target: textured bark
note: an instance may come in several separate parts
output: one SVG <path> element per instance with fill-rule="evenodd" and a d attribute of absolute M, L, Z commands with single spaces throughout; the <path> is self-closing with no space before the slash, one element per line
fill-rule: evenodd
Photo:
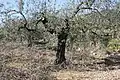
<path fill-rule="evenodd" d="M 55 64 L 60 64 L 66 61 L 65 55 L 66 43 L 69 32 L 69 28 L 70 30 L 69 26 L 68 19 L 65 19 L 66 27 L 61 29 L 61 32 L 58 33 L 58 43 L 56 57 Z"/>
<path fill-rule="evenodd" d="M 66 59 L 65 56 L 65 52 L 66 42 L 68 34 L 66 32 L 65 34 L 65 29 L 63 27 L 62 31 L 58 34 L 58 43 L 56 57 L 55 64 L 59 64 L 63 63 Z"/>
<path fill-rule="evenodd" d="M 30 35 L 28 35 L 28 47 L 32 47 L 32 36 Z"/>

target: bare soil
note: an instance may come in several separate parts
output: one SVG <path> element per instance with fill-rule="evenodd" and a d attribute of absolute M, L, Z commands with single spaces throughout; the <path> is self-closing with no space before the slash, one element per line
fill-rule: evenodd
<path fill-rule="evenodd" d="M 73 71 L 62 71 L 55 73 L 51 74 L 57 77 L 57 80 L 120 80 L 120 70 L 112 70 L 110 71 L 92 71 L 94 72 L 88 71 L 83 72 Z"/>
<path fill-rule="evenodd" d="M 55 66 L 53 65 L 55 58 L 55 53 L 54 51 L 46 50 L 40 50 L 33 47 L 31 48 L 27 48 L 23 46 L 19 46 L 8 44 L 10 45 L 0 45 L 0 80 L 120 80 L 120 69 L 116 68 L 117 69 L 110 70 L 109 68 L 102 64 L 103 65 L 89 64 L 93 61 L 92 60 L 88 61 L 80 61 L 79 56 L 77 57 L 67 65 L 66 66 L 65 68 L 61 68 L 59 64 L 59 66 Z M 76 64 L 75 62 L 76 60 Z"/>

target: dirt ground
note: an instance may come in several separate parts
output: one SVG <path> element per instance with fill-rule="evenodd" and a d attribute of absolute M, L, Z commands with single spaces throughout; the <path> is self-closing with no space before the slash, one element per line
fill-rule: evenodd
<path fill-rule="evenodd" d="M 0 46 L 0 80 L 120 80 L 120 69 L 110 70 L 101 71 L 99 70 L 85 70 L 87 67 L 90 68 L 87 66 L 84 65 L 83 67 L 79 65 L 75 65 L 71 68 L 70 69 L 66 69 L 56 70 L 55 72 L 54 68 L 56 68 L 53 64 L 53 62 L 55 58 L 55 53 L 54 51 L 42 50 L 38 50 L 35 48 L 27 49 L 29 48 L 21 47 L 17 47 L 13 45 L 12 48 L 10 44 L 10 46 Z M 99 68 L 96 66 L 93 65 L 90 67 L 95 68 Z M 76 57 L 75 56 L 75 60 L 79 59 Z M 52 67 L 47 67 L 49 66 L 54 66 Z M 72 68 L 75 67 L 75 69 Z M 81 70 L 81 71 L 79 70 L 80 68 Z"/>
<path fill-rule="evenodd" d="M 52 74 L 52 75 L 57 77 L 57 80 L 120 80 L 120 70 L 113 70 L 109 71 L 92 71 L 94 72 L 87 71 L 83 72 L 71 71 L 62 71 L 55 73 Z"/>

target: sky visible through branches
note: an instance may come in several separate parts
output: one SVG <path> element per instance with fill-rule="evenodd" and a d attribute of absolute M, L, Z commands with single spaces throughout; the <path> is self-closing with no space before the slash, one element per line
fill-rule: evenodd
<path fill-rule="evenodd" d="M 0 8 L 0 12 L 4 11 L 8 9 L 13 10 L 18 10 L 18 0 L 0 0 L 0 7 L 1 5 L 1 4 L 5 6 L 1 7 Z M 56 7 L 57 8 L 59 8 L 65 5 L 63 4 L 66 3 L 67 0 L 56 0 L 56 4 L 57 4 Z M 25 10 L 26 6 L 26 2 L 29 1 L 27 2 L 31 1 L 33 0 L 31 0 L 23 0 L 25 4 L 24 7 Z M 0 19 L 0 22 L 1 24 L 1 20 L 2 16 Z M 46 0 L 41 0 L 41 2 L 44 1 Z M 55 1 L 55 0 L 52 0 L 54 1 Z"/>
<path fill-rule="evenodd" d="M 11 10 L 20 10 L 18 9 L 18 0 L 0 0 L 0 6 L 1 6 L 2 3 L 4 6 L 3 7 L 0 7 L 0 11 L 4 11 L 5 9 L 11 9 Z M 57 4 L 56 7 L 57 9 L 60 9 L 62 7 L 65 8 L 66 5 L 67 5 L 67 1 L 69 1 L 69 0 L 56 0 L 56 3 Z M 26 5 L 27 2 L 32 1 L 32 0 L 23 0 L 25 2 L 25 5 L 24 5 L 24 10 L 27 6 Z M 120 0 L 111 0 L 112 1 L 112 4 L 115 4 L 114 1 L 116 2 L 117 1 L 117 2 L 120 2 Z M 46 0 L 40 0 L 41 2 Z M 75 1 L 79 1 L 79 0 L 75 0 Z M 53 0 L 54 2 L 55 0 Z M 51 6 L 53 6 L 52 4 Z M 36 0 L 33 0 L 36 1 Z M 52 0 L 49 0 L 52 1 Z M 81 1 L 82 1 L 82 0 Z M 84 1 L 84 0 L 83 0 Z M 96 0 L 97 1 L 97 0 Z M 98 0 L 99 1 L 99 0 Z M 54 4 L 54 3 L 53 4 Z M 77 3 L 78 4 L 78 3 Z M 1 19 L 0 19 L 1 20 Z M 1 21 L 0 22 L 1 22 Z"/>
<path fill-rule="evenodd" d="M 19 0 L 0 0 L 0 4 L 4 4 L 4 6 L 9 7 L 13 6 L 11 7 L 16 8 L 18 6 L 18 2 L 17 1 Z M 56 4 L 60 5 L 61 6 L 68 0 L 56 0 Z M 23 0 L 26 1 L 30 1 L 28 0 Z M 43 1 L 45 0 L 40 0 Z M 54 1 L 55 0 L 53 0 L 53 1 Z"/>
<path fill-rule="evenodd" d="M 0 4 L 3 4 L 4 5 L 4 8 L 2 8 L 2 9 L 0 8 L 2 11 L 3 9 L 12 9 L 12 10 L 18 10 L 18 2 L 19 0 L 0 0 Z M 53 3 L 54 4 L 54 1 L 56 1 L 56 8 L 60 9 L 61 7 L 65 7 L 67 5 L 67 3 L 69 0 L 50 0 L 52 4 Z M 27 4 L 26 3 L 32 1 L 32 0 L 23 0 L 24 1 L 25 5 L 24 5 L 24 9 L 28 6 L 26 6 Z M 114 4 L 114 2 L 118 1 L 117 2 L 120 1 L 120 0 L 111 0 L 111 1 Z M 79 3 L 77 1 L 79 1 L 79 0 L 73 0 L 77 2 L 77 4 Z M 41 2 L 46 0 L 40 0 Z M 99 0 L 95 0 L 99 2 Z M 33 1 L 36 1 L 36 0 L 33 0 Z M 80 0 L 81 2 L 82 0 Z M 85 0 L 83 0 L 84 2 Z M 71 0 L 71 1 L 73 1 Z M 105 1 L 103 0 L 103 1 Z M 39 1 L 39 0 L 38 0 Z M 101 0 L 100 1 L 101 1 Z M 53 2 L 52 2 L 53 1 Z M 34 4 L 34 3 L 33 3 Z M 52 5 L 51 5 L 52 6 Z"/>

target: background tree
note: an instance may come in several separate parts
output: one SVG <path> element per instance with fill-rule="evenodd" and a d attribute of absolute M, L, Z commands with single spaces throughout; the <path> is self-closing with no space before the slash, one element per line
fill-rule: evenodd
<path fill-rule="evenodd" d="M 8 30 L 13 29 L 9 32 L 7 33 L 14 32 L 9 35 L 16 33 L 16 36 L 18 33 L 22 41 L 22 39 L 28 40 L 27 41 L 29 47 L 30 45 L 30 47 L 35 43 L 40 43 L 39 40 L 40 40 L 44 41 L 42 43 L 44 44 L 49 42 L 51 41 L 48 41 L 52 39 L 51 36 L 54 36 L 54 42 L 56 43 L 55 46 L 57 46 L 57 50 L 55 64 L 60 64 L 66 61 L 65 54 L 66 48 L 66 44 L 68 47 L 71 42 L 71 49 L 75 42 L 76 42 L 75 46 L 83 44 L 84 49 L 88 47 L 88 44 L 91 44 L 91 42 L 95 45 L 93 46 L 97 46 L 97 42 L 99 42 L 103 43 L 106 47 L 108 44 L 112 37 L 113 38 L 120 37 L 118 36 L 119 24 L 119 19 L 118 15 L 114 15 L 115 13 L 119 14 L 119 12 L 118 7 L 116 10 L 116 3 L 115 3 L 111 5 L 111 3 L 114 1 L 108 0 L 84 0 L 86 1 L 80 0 L 82 1 L 77 0 L 65 1 L 66 5 L 58 8 L 56 1 L 57 0 L 51 1 L 53 0 L 45 0 L 39 1 L 41 0 L 35 0 L 25 1 L 19 0 L 18 5 L 18 10 L 10 9 L 9 9 L 3 13 L 5 13 L 4 24 L 4 26 L 9 26 Z M 114 22 L 113 18 L 118 18 L 117 21 Z M 113 11 L 111 10 L 115 10 L 115 12 Z M 15 37 L 15 39 L 19 39 L 17 38 Z M 13 39 L 14 38 L 10 39 L 13 40 Z M 17 13 L 19 14 L 14 14 Z M 110 23 L 113 22 L 115 23 Z M 14 31 L 15 29 L 15 33 Z"/>

